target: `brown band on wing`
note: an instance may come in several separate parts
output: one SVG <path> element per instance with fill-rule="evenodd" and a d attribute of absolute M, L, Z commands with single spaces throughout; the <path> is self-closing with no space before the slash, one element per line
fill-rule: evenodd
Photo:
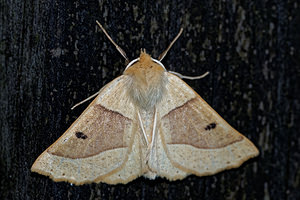
<path fill-rule="evenodd" d="M 206 102 L 198 97 L 196 97 L 188 101 L 181 106 L 174 109 L 162 118 L 162 125 L 165 130 L 164 132 L 169 132 L 170 136 L 168 140 L 167 139 L 167 144 L 186 144 L 191 145 L 197 148 L 206 149 L 212 149 L 221 148 L 236 142 L 243 140 L 243 136 L 234 129 L 213 110 L 209 106 Z"/>
<path fill-rule="evenodd" d="M 117 112 L 109 110 L 99 104 L 95 105 L 76 122 L 66 131 L 71 131 L 71 137 L 58 140 L 58 141 L 51 146 L 48 150 L 49 153 L 59 156 L 70 158 L 83 158 L 92 156 L 100 153 L 104 151 L 113 149 L 118 148 L 122 148 L 127 147 L 127 143 L 125 137 L 129 138 L 123 134 L 125 134 L 126 128 L 133 121 Z"/>

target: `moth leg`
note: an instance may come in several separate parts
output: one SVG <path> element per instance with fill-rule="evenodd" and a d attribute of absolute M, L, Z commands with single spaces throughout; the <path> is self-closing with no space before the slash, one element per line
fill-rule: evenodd
<path fill-rule="evenodd" d="M 148 147 L 146 157 L 147 163 L 148 161 L 150 156 L 153 152 L 154 148 L 153 149 L 156 137 L 156 133 L 157 119 L 157 109 L 155 108 L 154 118 L 153 122 L 153 126 L 151 138 L 151 142 L 149 146 Z"/>
<path fill-rule="evenodd" d="M 154 147 L 154 143 L 156 140 L 155 141 L 156 134 L 157 118 L 157 110 L 155 106 L 154 116 L 153 123 L 152 131 L 151 140 L 150 146 L 149 144 L 148 146 L 146 156 L 146 160 L 147 166 L 149 161 L 150 160 L 150 156 L 153 156 Z M 151 172 L 153 172 L 149 166 L 148 165 L 148 170 Z M 155 174 L 154 178 L 156 176 Z M 152 175 L 151 176 L 152 178 Z"/>
<path fill-rule="evenodd" d="M 155 108 L 154 120 L 153 125 L 152 133 L 151 142 L 150 149 L 153 149 L 156 132 L 157 120 L 157 109 Z"/>
<path fill-rule="evenodd" d="M 197 76 L 186 76 L 181 74 L 177 72 L 172 71 L 168 71 L 168 72 L 173 74 L 177 76 L 182 79 L 189 79 L 190 80 L 201 79 L 208 75 L 210 73 L 208 72 L 204 73 L 203 75 Z"/>
<path fill-rule="evenodd" d="M 74 105 L 71 109 L 72 110 L 78 106 L 93 98 L 99 94 L 101 90 L 99 90 L 99 91 L 89 97 L 78 103 Z"/>
<path fill-rule="evenodd" d="M 149 145 L 149 142 L 145 131 L 143 123 L 141 117 L 139 110 L 138 112 L 138 117 L 140 125 L 141 128 L 146 142 L 147 146 Z"/>

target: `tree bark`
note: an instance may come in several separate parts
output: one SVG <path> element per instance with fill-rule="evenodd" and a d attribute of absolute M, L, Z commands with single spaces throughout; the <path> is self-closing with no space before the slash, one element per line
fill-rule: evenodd
<path fill-rule="evenodd" d="M 0 199 L 204 199 L 300 199 L 300 171 L 299 108 L 300 18 L 299 2 L 295 0 L 285 1 L 273 0 L 251 1 L 247 2 L 214 0 L 210 1 L 142 1 L 138 2 L 124 1 L 57 1 L 53 0 L 37 1 L 13 1 L 1 0 L 0 83 L 0 184 Z M 30 168 L 36 158 L 62 134 L 80 114 L 88 104 L 82 105 L 74 110 L 69 110 L 73 105 L 96 92 L 107 83 L 122 73 L 125 67 L 123 58 L 96 25 L 95 20 L 99 20 L 113 38 L 126 52 L 130 59 L 138 57 L 141 48 L 145 48 L 153 57 L 157 57 L 168 45 L 182 26 L 184 31 L 181 37 L 174 45 L 163 61 L 168 69 L 187 75 L 199 75 L 209 70 L 210 75 L 204 79 L 186 82 L 198 92 L 223 118 L 252 141 L 260 150 L 259 157 L 249 160 L 239 168 L 206 177 L 191 176 L 183 180 L 171 182 L 160 178 L 153 181 L 141 178 L 124 185 L 93 184 L 81 186 L 73 186 L 64 182 L 56 183 L 46 177 L 30 172 Z"/>

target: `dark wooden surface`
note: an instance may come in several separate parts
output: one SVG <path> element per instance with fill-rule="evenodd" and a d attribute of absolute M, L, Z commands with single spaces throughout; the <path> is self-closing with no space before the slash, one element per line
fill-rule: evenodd
<path fill-rule="evenodd" d="M 300 199 L 299 98 L 300 29 L 299 0 L 226 1 L 219 0 L 207 1 L 112 1 L 28 1 L 12 1 L 0 0 L 0 25 L 1 32 L 0 49 L 0 156 L 0 199 L 204 199 Z M 159 55 L 183 26 L 184 31 L 163 62 L 168 69 L 188 75 L 196 75 L 209 71 L 210 75 L 203 80 L 187 81 L 218 113 L 234 127 L 250 139 L 260 149 L 260 156 L 247 162 L 239 168 L 207 177 L 200 177 L 191 176 L 181 181 L 170 182 L 164 179 L 152 181 L 140 178 L 126 185 L 91 184 L 78 187 L 65 183 L 55 183 L 46 177 L 30 172 L 30 167 L 39 154 L 55 141 L 81 113 L 88 104 L 83 105 L 72 111 L 70 107 L 94 93 L 124 70 L 124 60 L 96 25 L 95 20 L 99 20 L 132 60 L 139 55 L 140 48 L 144 48 L 155 57 Z"/>

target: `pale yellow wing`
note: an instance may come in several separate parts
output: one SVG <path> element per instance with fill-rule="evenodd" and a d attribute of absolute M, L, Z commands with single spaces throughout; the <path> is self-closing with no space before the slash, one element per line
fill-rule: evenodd
<path fill-rule="evenodd" d="M 104 182 L 112 184 L 129 182 L 142 174 L 142 165 L 140 155 L 140 135 L 135 133 L 140 131 L 135 119 L 136 115 L 135 107 L 128 98 L 126 87 L 129 78 L 123 75 L 117 78 L 103 88 L 97 97 L 63 135 L 37 158 L 31 169 L 34 172 L 49 176 L 55 181 L 65 181 L 79 185 L 92 182 Z"/>
<path fill-rule="evenodd" d="M 156 171 L 159 175 L 167 178 L 171 180 L 181 179 L 190 174 L 194 174 L 200 176 L 212 175 L 223 170 L 238 167 L 245 161 L 258 155 L 258 150 L 248 139 L 233 128 L 221 117 L 193 90 L 183 81 L 179 78 L 173 75 L 168 73 L 168 81 L 166 94 L 163 99 L 157 107 L 160 118 L 158 134 L 150 164 L 151 168 Z"/>

